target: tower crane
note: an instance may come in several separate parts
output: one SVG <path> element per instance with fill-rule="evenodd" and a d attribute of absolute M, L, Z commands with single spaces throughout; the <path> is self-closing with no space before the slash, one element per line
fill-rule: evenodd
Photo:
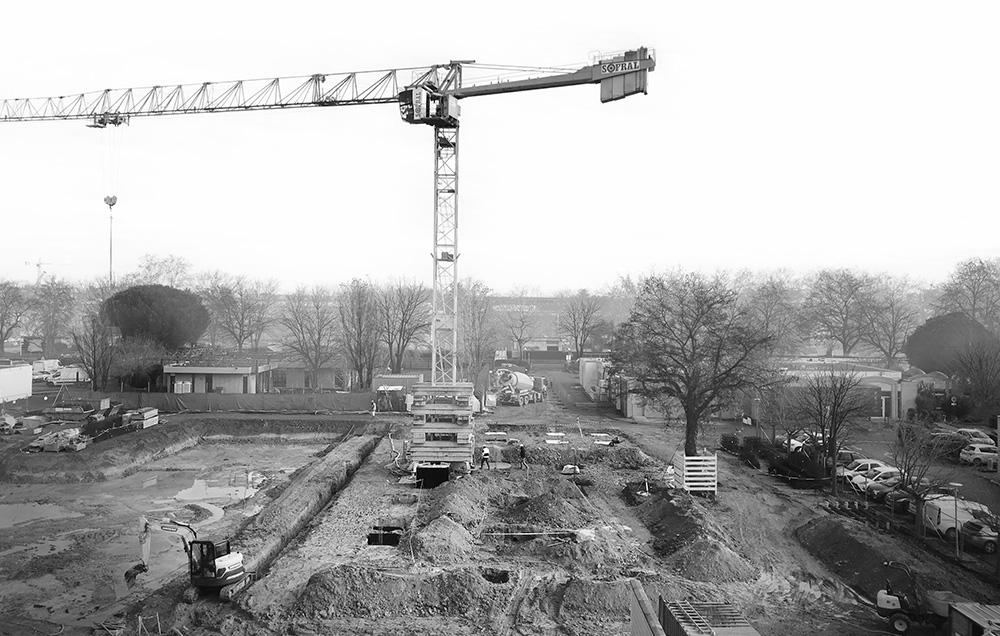
<path fill-rule="evenodd" d="M 127 124 L 132 117 L 375 104 L 398 104 L 402 119 L 409 123 L 434 127 L 434 207 L 432 316 L 431 337 L 432 361 L 431 384 L 453 384 L 457 381 L 458 245 L 458 166 L 460 108 L 458 101 L 466 98 L 586 84 L 599 84 L 602 103 L 646 92 L 648 73 L 656 68 L 653 50 L 642 47 L 620 53 L 596 56 L 592 63 L 575 70 L 481 65 L 469 60 L 454 60 L 445 64 L 378 71 L 316 74 L 297 77 L 119 89 L 53 97 L 0 100 L 0 122 L 86 120 L 89 127 L 102 128 Z M 463 72 L 466 68 L 525 73 L 524 79 L 463 83 Z"/>

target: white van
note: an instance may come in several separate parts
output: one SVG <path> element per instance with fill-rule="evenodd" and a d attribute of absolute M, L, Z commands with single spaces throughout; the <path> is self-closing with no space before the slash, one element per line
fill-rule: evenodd
<path fill-rule="evenodd" d="M 977 502 L 960 499 L 956 500 L 954 496 L 939 496 L 925 502 L 923 509 L 923 520 L 925 527 L 936 531 L 950 541 L 954 541 L 956 533 L 964 522 L 975 519 L 974 511 L 990 514 L 989 508 Z"/>
<path fill-rule="evenodd" d="M 45 383 L 51 386 L 72 384 L 88 382 L 90 378 L 86 371 L 82 367 L 70 366 L 60 368 L 53 373 Z"/>

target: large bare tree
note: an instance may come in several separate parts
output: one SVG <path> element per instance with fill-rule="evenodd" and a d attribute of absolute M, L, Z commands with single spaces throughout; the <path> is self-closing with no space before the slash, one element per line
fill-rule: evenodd
<path fill-rule="evenodd" d="M 830 368 L 806 378 L 798 387 L 792 387 L 795 395 L 795 406 L 801 422 L 809 429 L 816 431 L 817 437 L 821 442 L 821 456 L 829 459 L 831 465 L 835 465 L 836 457 L 848 428 L 854 421 L 864 418 L 877 406 L 870 390 L 863 389 L 861 376 L 849 370 Z M 832 482 L 833 493 L 838 492 L 835 478 Z"/>
<path fill-rule="evenodd" d="M 0 284 L 0 354 L 3 354 L 3 345 L 16 329 L 21 326 L 30 308 L 30 300 L 27 294 L 14 282 L 3 280 Z"/>
<path fill-rule="evenodd" d="M 372 283 L 355 278 L 350 284 L 342 285 L 338 304 L 343 347 L 359 388 L 366 389 L 371 387 L 375 369 L 381 367 L 384 360 L 383 339 L 380 328 L 378 298 L 378 291 Z"/>
<path fill-rule="evenodd" d="M 799 344 L 798 331 L 798 305 L 796 297 L 799 293 L 798 286 L 790 271 L 780 270 L 753 277 L 747 284 L 743 295 L 745 305 L 750 315 L 760 322 L 761 326 L 775 337 L 774 349 L 777 354 L 792 354 Z"/>
<path fill-rule="evenodd" d="M 244 276 L 228 277 L 223 275 L 215 277 L 210 286 L 201 293 L 206 300 L 215 325 L 222 332 L 233 340 L 241 354 L 246 347 L 257 348 L 264 333 L 276 321 L 275 308 L 278 298 L 276 281 L 267 281 L 256 279 L 250 279 Z"/>
<path fill-rule="evenodd" d="M 722 275 L 710 278 L 694 273 L 677 273 L 669 275 L 648 277 L 644 282 L 629 319 L 618 328 L 612 359 L 615 369 L 637 382 L 636 392 L 656 401 L 675 400 L 682 406 L 686 418 L 685 453 L 690 456 L 697 455 L 697 436 L 701 419 L 721 402 L 741 391 L 752 393 L 767 388 L 781 380 L 769 361 L 774 338 L 738 303 L 738 293 Z"/>
<path fill-rule="evenodd" d="M 839 343 L 844 355 L 850 355 L 856 346 L 862 341 L 864 330 L 863 304 L 871 280 L 867 274 L 854 272 L 846 269 L 821 270 L 808 284 L 808 292 L 802 311 L 804 331 L 816 340 Z"/>
<path fill-rule="evenodd" d="M 54 356 L 56 342 L 60 336 L 68 335 L 70 323 L 76 302 L 74 288 L 68 281 L 50 277 L 34 289 L 30 310 L 27 315 L 26 327 L 35 335 L 42 338 L 44 356 Z"/>
<path fill-rule="evenodd" d="M 951 442 L 946 436 L 935 435 L 932 429 L 916 422 L 899 422 L 896 438 L 891 444 L 889 450 L 893 465 L 900 471 L 902 478 L 899 488 L 912 496 L 916 504 L 918 524 L 923 534 L 924 524 L 918 522 L 923 516 L 923 504 L 928 494 L 938 491 L 955 480 L 957 472 L 955 467 L 944 467 L 939 460 L 949 449 Z"/>
<path fill-rule="evenodd" d="M 917 326 L 918 318 L 918 311 L 913 300 L 914 291 L 913 286 L 906 278 L 894 278 L 886 276 L 872 281 L 862 304 L 863 325 L 862 341 L 883 355 L 886 367 L 893 367 L 903 354 L 903 349 L 909 336 Z"/>
<path fill-rule="evenodd" d="M 71 333 L 75 348 L 81 359 L 82 366 L 90 377 L 92 391 L 105 391 L 107 387 L 112 367 L 117 357 L 118 351 L 116 340 L 116 330 L 112 325 L 107 315 L 102 315 L 99 311 L 91 310 L 84 316 L 78 328 L 74 329 Z"/>
<path fill-rule="evenodd" d="M 327 288 L 321 287 L 308 288 L 300 287 L 288 296 L 279 315 L 279 321 L 288 334 L 286 344 L 302 361 L 318 386 L 320 370 L 336 357 L 336 346 L 339 334 L 339 316 L 334 296 Z"/>
<path fill-rule="evenodd" d="M 558 327 L 560 334 L 568 338 L 573 344 L 576 358 L 581 358 L 586 345 L 596 331 L 601 328 L 604 322 L 602 315 L 603 304 L 601 299 L 591 295 L 585 290 L 580 290 L 576 295 L 568 299 L 558 317 Z"/>
<path fill-rule="evenodd" d="M 1000 409 L 1000 342 L 993 338 L 984 342 L 967 344 L 959 350 L 956 359 L 959 374 L 963 379 L 981 417 L 988 418 Z"/>
<path fill-rule="evenodd" d="M 485 405 L 485 394 L 488 383 L 488 369 L 494 358 L 499 338 L 499 332 L 492 306 L 492 290 L 482 281 L 467 281 L 459 285 L 459 362 L 464 376 L 470 378 L 474 385 L 474 392 L 479 399 L 481 407 Z"/>
<path fill-rule="evenodd" d="M 995 331 L 1000 317 L 1000 259 L 984 260 L 980 258 L 972 258 L 958 263 L 946 282 L 938 302 L 940 313 L 961 312 L 973 320 Z"/>
<path fill-rule="evenodd" d="M 535 331 L 538 325 L 538 313 L 537 306 L 531 302 L 526 288 L 522 287 L 516 289 L 511 293 L 509 302 L 495 307 L 501 323 L 505 331 L 516 345 L 519 359 L 523 359 L 524 355 L 523 350 L 524 345 L 535 336 Z"/>
<path fill-rule="evenodd" d="M 431 322 L 430 291 L 422 284 L 397 281 L 388 284 L 379 290 L 376 297 L 383 341 L 388 351 L 391 371 L 395 373 L 401 373 L 403 364 L 404 355 L 408 347 L 424 339 L 430 331 Z"/>
<path fill-rule="evenodd" d="M 161 256 L 147 253 L 142 258 L 136 271 L 128 276 L 129 286 L 144 284 L 158 284 L 181 289 L 189 287 L 192 283 L 190 263 L 184 258 L 173 255 Z"/>

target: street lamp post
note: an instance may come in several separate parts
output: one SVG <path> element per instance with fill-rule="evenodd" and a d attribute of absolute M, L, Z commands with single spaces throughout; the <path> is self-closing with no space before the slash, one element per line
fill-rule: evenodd
<path fill-rule="evenodd" d="M 113 195 L 104 197 L 104 202 L 109 206 L 109 285 L 113 286 L 113 207 L 117 202 L 117 197 Z"/>
<path fill-rule="evenodd" d="M 955 540 L 956 558 L 961 560 L 960 543 L 960 535 L 958 517 L 958 488 L 962 487 L 963 484 L 954 482 L 947 484 L 953 488 L 955 535 Z"/>

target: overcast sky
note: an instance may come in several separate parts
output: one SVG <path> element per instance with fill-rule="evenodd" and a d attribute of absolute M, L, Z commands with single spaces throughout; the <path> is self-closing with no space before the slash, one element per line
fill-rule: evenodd
<path fill-rule="evenodd" d="M 696 270 L 855 267 L 941 282 L 960 259 L 1000 256 L 1000 2 L 745 2 L 545 2 L 463 3 L 293 2 L 57 2 L 6 5 L 0 49 L 0 98 L 53 96 L 97 90 L 423 66 L 458 59 L 526 66 L 586 66 L 592 53 L 650 46 L 658 59 L 646 94 L 602 105 L 596 84 L 463 100 L 460 166 L 459 276 L 481 279 L 500 292 L 527 285 L 543 293 L 582 288 L 599 290 L 621 276 L 677 267 Z M 114 193 L 114 271 L 133 271 L 145 253 L 182 256 L 196 272 L 215 269 L 278 280 L 283 287 L 348 282 L 351 278 L 432 280 L 432 130 L 403 123 L 394 105 L 135 118 L 127 128 L 96 130 L 79 121 L 0 123 L 0 217 L 3 221 L 0 277 L 34 281 L 39 260 L 45 272 L 78 281 L 108 275 L 109 217 L 103 198 Z"/>

